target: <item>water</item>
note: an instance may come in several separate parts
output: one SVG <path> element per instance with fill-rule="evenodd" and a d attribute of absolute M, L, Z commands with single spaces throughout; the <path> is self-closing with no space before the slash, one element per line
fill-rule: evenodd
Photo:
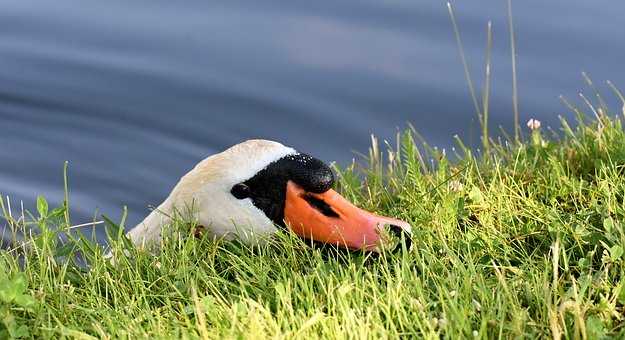
<path fill-rule="evenodd" d="M 0 192 L 12 198 L 14 210 L 21 200 L 31 210 L 37 194 L 44 194 L 55 205 L 63 199 L 62 165 L 68 159 L 73 221 L 80 224 L 102 213 L 118 219 L 123 205 L 129 207 L 129 225 L 138 222 L 147 212 L 146 206 L 159 204 L 181 176 L 204 157 L 250 137 L 274 139 L 326 160 L 346 163 L 368 147 L 370 132 L 387 139 L 411 122 L 434 146 L 451 147 L 454 133 L 475 144 L 478 139 L 477 125 L 444 1 L 369 1 L 330 3 L 306 1 L 221 2 L 197 1 L 52 1 L 11 0 L 0 3 Z M 584 86 L 580 72 L 587 71 L 603 90 L 606 78 L 625 88 L 625 73 L 620 69 L 625 56 L 625 2 L 569 0 L 548 1 L 514 1 L 514 18 L 517 36 L 521 123 L 534 116 L 547 125 L 557 126 L 557 114 L 569 115 L 557 98 L 561 94 L 574 98 Z M 455 6 L 473 76 L 481 88 L 486 42 L 486 22 L 492 18 L 494 33 L 491 109 L 492 126 L 510 128 L 512 120 L 510 58 L 505 1 L 462 2 Z"/>

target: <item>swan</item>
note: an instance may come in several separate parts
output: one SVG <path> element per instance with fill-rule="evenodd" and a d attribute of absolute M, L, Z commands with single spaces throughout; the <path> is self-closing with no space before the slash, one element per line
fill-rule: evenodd
<path fill-rule="evenodd" d="M 162 238 L 163 228 L 172 222 L 173 215 L 195 221 L 211 236 L 228 240 L 237 239 L 250 244 L 281 230 L 289 230 L 305 240 L 335 245 L 353 250 L 380 252 L 388 238 L 386 232 L 411 234 L 411 227 L 408 223 L 389 217 L 379 216 L 358 208 L 332 189 L 335 177 L 330 167 L 320 160 L 274 141 L 255 139 L 237 144 L 220 153 L 210 156 L 199 163 L 180 179 L 167 198 L 140 223 L 126 233 L 127 237 L 137 246 L 145 247 L 151 244 L 158 246 Z"/>

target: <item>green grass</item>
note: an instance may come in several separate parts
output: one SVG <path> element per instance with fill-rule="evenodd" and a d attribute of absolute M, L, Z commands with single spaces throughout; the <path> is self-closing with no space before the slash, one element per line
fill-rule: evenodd
<path fill-rule="evenodd" d="M 412 250 L 372 258 L 364 254 L 346 254 L 311 248 L 298 239 L 284 232 L 267 245 L 250 248 L 239 244 L 183 236 L 190 226 L 179 220 L 173 227 L 177 232 L 165 242 L 161 254 L 154 256 L 125 245 L 117 226 L 109 225 L 118 259 L 114 264 L 103 258 L 103 250 L 89 242 L 77 240 L 61 245 L 53 228 L 68 229 L 71 224 L 64 208 L 49 210 L 43 198 L 38 201 L 39 216 L 22 219 L 10 216 L 4 201 L 5 220 L 16 229 L 36 224 L 42 232 L 25 246 L 0 253 L 0 336 L 85 338 L 198 338 L 246 337 L 325 338 L 394 338 L 401 336 L 436 338 L 502 338 L 519 337 L 590 338 L 625 337 L 625 230 L 625 135 L 620 117 L 609 117 L 603 109 L 597 118 L 585 122 L 579 113 L 575 129 L 563 122 L 557 138 L 535 129 L 525 143 L 491 141 L 489 154 L 477 155 L 460 145 L 458 154 L 444 154 L 417 143 L 411 130 L 400 135 L 396 145 L 381 153 L 375 141 L 366 165 L 338 169 L 338 190 L 359 206 L 411 222 L 414 228 Z M 80 250 L 92 265 L 87 271 L 62 258 Z"/>

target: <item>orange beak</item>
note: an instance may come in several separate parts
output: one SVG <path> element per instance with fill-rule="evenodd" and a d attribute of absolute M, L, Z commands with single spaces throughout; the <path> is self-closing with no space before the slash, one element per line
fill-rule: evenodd
<path fill-rule="evenodd" d="M 384 248 L 401 248 L 401 243 L 392 244 L 393 238 L 405 235 L 406 248 L 410 246 L 411 227 L 408 223 L 395 219 L 376 215 L 358 208 L 332 189 L 320 194 L 308 192 L 290 180 L 287 184 L 285 208 L 285 222 L 293 232 L 303 238 L 344 247 L 354 250 L 363 250 L 379 252 Z"/>

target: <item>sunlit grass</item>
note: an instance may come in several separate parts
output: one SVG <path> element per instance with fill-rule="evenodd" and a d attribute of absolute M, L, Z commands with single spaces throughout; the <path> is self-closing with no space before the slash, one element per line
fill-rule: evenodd
<path fill-rule="evenodd" d="M 49 210 L 44 200 L 38 201 L 39 216 L 11 217 L 3 203 L 6 223 L 16 229 L 36 226 L 40 233 L 22 246 L 0 254 L 0 337 L 16 336 L 44 338 L 73 337 L 215 338 L 230 337 L 343 338 L 395 338 L 400 335 L 435 338 L 510 337 L 596 338 L 605 335 L 621 338 L 625 335 L 625 269 L 623 252 L 625 211 L 625 137 L 620 118 L 609 118 L 606 111 L 591 121 L 578 120 L 575 129 L 563 121 L 559 139 L 548 141 L 538 128 L 524 144 L 491 142 L 489 154 L 475 155 L 463 147 L 455 154 L 420 150 L 410 130 L 400 135 L 395 146 L 381 152 L 375 140 L 366 165 L 338 169 L 338 190 L 361 207 L 409 221 L 414 226 L 413 247 L 408 251 L 376 257 L 314 249 L 287 233 L 282 233 L 268 244 L 256 247 L 185 236 L 190 224 L 178 220 L 157 256 L 127 246 L 117 225 L 109 225 L 116 262 L 103 258 L 103 249 L 83 239 L 59 243 L 56 229 L 67 230 L 70 223 L 64 208 Z M 90 264 L 88 269 L 65 260 L 78 252 Z"/>

